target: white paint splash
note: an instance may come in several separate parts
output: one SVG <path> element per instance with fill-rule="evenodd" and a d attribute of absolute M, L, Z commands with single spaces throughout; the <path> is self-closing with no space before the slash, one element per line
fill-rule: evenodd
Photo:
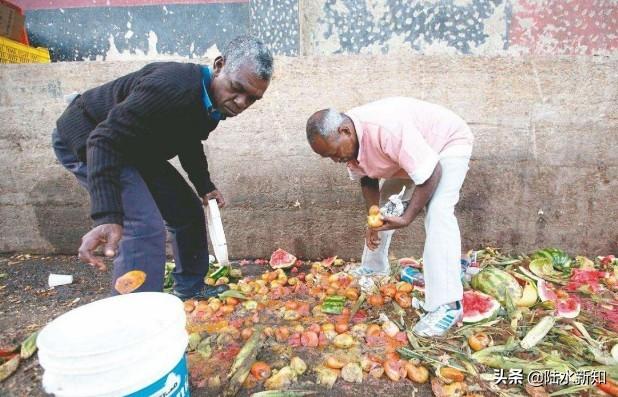
<path fill-rule="evenodd" d="M 198 59 L 204 59 L 213 60 L 221 53 L 215 44 L 208 48 L 206 52 L 202 55 L 194 53 L 194 44 L 192 44 L 190 51 L 191 56 L 182 56 L 177 53 L 160 53 L 157 48 L 158 38 L 154 31 L 148 32 L 148 50 L 145 52 L 139 49 L 135 49 L 131 50 L 127 49 L 121 52 L 117 49 L 114 37 L 111 33 L 108 39 L 109 45 L 109 50 L 103 55 L 98 55 L 95 61 L 138 61 L 167 60 L 188 60 L 193 58 Z"/>
<path fill-rule="evenodd" d="M 422 41 L 418 41 L 418 44 L 422 53 L 426 55 L 454 55 L 458 54 L 458 50 L 454 47 L 450 46 L 448 42 L 443 40 L 433 38 L 430 43 L 424 40 L 424 36 L 421 35 Z"/>
<path fill-rule="evenodd" d="M 335 53 L 341 49 L 340 40 L 337 30 L 331 31 L 333 32 L 328 32 L 328 25 L 325 23 L 320 23 L 312 33 L 312 40 L 314 43 L 313 47 L 318 54 L 330 55 Z M 330 33 L 330 37 L 326 35 Z"/>
<path fill-rule="evenodd" d="M 504 52 L 504 43 L 507 33 L 506 31 L 507 25 L 505 18 L 506 11 L 504 2 L 495 8 L 491 16 L 483 21 L 485 38 L 484 42 L 471 49 L 471 53 L 477 55 L 496 55 Z"/>
<path fill-rule="evenodd" d="M 349 9 L 345 3 L 341 1 L 336 1 L 332 7 L 332 9 L 340 14 L 349 14 L 350 10 Z"/>
<path fill-rule="evenodd" d="M 377 21 L 389 14 L 389 10 L 386 1 L 380 0 L 366 0 L 366 7 L 369 12 L 373 17 L 373 19 Z"/>
<path fill-rule="evenodd" d="M 453 0 L 453 4 L 456 6 L 462 7 L 466 7 L 471 5 L 473 4 L 473 0 Z"/>
<path fill-rule="evenodd" d="M 363 54 L 367 54 L 406 53 L 410 53 L 414 52 L 414 50 L 411 43 L 407 42 L 406 38 L 404 33 L 397 35 L 392 35 L 389 40 L 388 40 L 383 43 L 374 43 L 361 48 L 359 52 Z"/>
<path fill-rule="evenodd" d="M 204 54 L 202 57 L 205 58 L 212 59 L 214 60 L 217 56 L 221 55 L 221 53 L 216 44 L 215 44 L 208 48 L 208 49 Z"/>

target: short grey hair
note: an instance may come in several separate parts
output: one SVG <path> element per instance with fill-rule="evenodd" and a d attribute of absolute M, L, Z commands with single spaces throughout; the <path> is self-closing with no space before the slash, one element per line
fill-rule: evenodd
<path fill-rule="evenodd" d="M 255 74 L 262 80 L 270 80 L 273 73 L 273 57 L 271 52 L 262 41 L 254 37 L 247 35 L 241 35 L 230 41 L 224 49 L 222 55 L 224 59 L 226 71 L 230 73 L 236 71 L 243 63 L 248 62 L 253 66 Z"/>
<path fill-rule="evenodd" d="M 333 108 L 327 108 L 316 112 L 308 119 L 306 127 L 307 138 L 310 143 L 314 142 L 316 137 L 319 136 L 325 140 L 336 134 L 340 126 L 345 120 L 344 115 L 335 109 Z"/>

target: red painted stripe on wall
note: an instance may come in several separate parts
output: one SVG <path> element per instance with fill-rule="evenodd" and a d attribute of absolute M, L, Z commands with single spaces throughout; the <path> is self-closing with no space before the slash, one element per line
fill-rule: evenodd
<path fill-rule="evenodd" d="M 560 0 L 550 0 L 541 2 L 534 0 L 518 0 L 511 21 L 509 36 L 509 43 L 511 47 L 518 46 L 528 50 L 531 54 L 576 55 L 606 53 L 612 52 L 618 49 L 618 3 L 614 0 L 578 0 L 567 2 Z"/>
<path fill-rule="evenodd" d="M 161 5 L 192 4 L 190 5 L 201 4 L 226 3 L 249 3 L 250 0 L 12 0 L 10 1 L 25 10 L 50 9 L 69 8 L 102 7 L 123 7 L 138 6 Z"/>

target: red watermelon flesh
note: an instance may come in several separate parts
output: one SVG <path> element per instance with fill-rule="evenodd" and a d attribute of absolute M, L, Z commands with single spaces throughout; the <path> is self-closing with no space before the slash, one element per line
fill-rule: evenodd
<path fill-rule="evenodd" d="M 549 301 L 556 301 L 558 298 L 554 289 L 553 286 L 546 282 L 542 279 L 539 279 L 537 283 L 537 287 L 540 298 L 542 302 Z"/>
<path fill-rule="evenodd" d="M 563 291 L 557 292 L 551 284 L 540 278 L 537 283 L 537 287 L 540 299 L 544 302 L 549 301 L 553 302 L 557 316 L 565 318 L 574 318 L 578 316 L 580 312 L 580 304 L 577 298 L 569 295 Z"/>
<path fill-rule="evenodd" d="M 498 301 L 489 295 L 480 292 L 478 291 L 470 290 L 464 292 L 463 299 L 463 308 L 464 312 L 463 319 L 463 323 L 475 323 L 492 317 L 496 314 L 500 307 Z"/>
<path fill-rule="evenodd" d="M 273 252 L 270 259 L 270 263 L 271 267 L 275 269 L 280 268 L 288 268 L 292 266 L 296 263 L 297 258 L 295 256 L 280 248 Z"/>

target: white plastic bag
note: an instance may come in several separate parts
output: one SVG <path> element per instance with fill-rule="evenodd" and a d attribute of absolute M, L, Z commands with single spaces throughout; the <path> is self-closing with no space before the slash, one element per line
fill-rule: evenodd
<path fill-rule="evenodd" d="M 390 274 L 390 267 L 388 259 L 388 251 L 394 230 L 377 232 L 380 240 L 378 247 L 373 251 L 368 248 L 366 242 L 365 244 L 361 261 L 361 266 L 373 272 L 387 275 Z M 383 216 L 401 216 L 404 212 L 410 202 L 402 200 L 406 189 L 405 185 L 399 194 L 391 195 L 380 211 Z"/>

